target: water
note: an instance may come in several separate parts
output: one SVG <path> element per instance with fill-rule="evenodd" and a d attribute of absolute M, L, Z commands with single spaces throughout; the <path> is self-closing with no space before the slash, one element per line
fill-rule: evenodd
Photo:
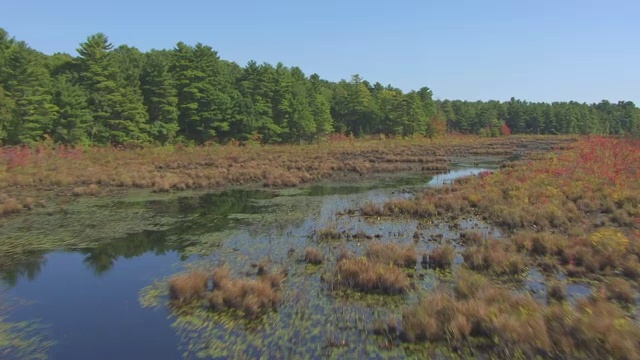
<path fill-rule="evenodd" d="M 349 300 L 334 298 L 323 289 L 320 280 L 321 270 L 310 270 L 298 261 L 289 257 L 288 250 L 293 247 L 301 251 L 308 245 L 317 245 L 310 234 L 329 225 L 353 233 L 360 231 L 383 235 L 387 241 L 410 242 L 413 234 L 422 227 L 425 239 L 432 233 L 449 233 L 446 224 L 435 224 L 425 228 L 414 220 L 391 223 L 372 223 L 353 216 L 337 216 L 340 212 L 355 208 L 371 201 L 381 203 L 393 197 L 408 196 L 426 186 L 439 186 L 458 178 L 490 169 L 490 167 L 465 167 L 435 177 L 415 176 L 359 184 L 317 185 L 294 191 L 260 191 L 238 190 L 211 194 L 171 197 L 135 198 L 83 203 L 83 208 L 68 208 L 63 215 L 35 215 L 17 228 L 25 239 L 33 238 L 49 247 L 0 254 L 0 275 L 5 299 L 28 301 L 10 312 L 8 321 L 36 320 L 45 326 L 43 335 L 56 343 L 43 351 L 52 359 L 177 359 L 183 357 L 212 357 L 225 352 L 205 351 L 201 347 L 234 346 L 257 355 L 264 355 L 264 351 L 296 341 L 304 346 L 284 350 L 283 356 L 340 354 L 340 348 L 326 345 L 347 338 L 357 339 L 367 333 L 362 322 L 387 311 L 379 304 L 387 300 L 377 299 L 378 307 L 370 308 Z M 140 302 L 140 290 L 192 264 L 230 262 L 237 271 L 244 271 L 265 256 L 292 269 L 285 294 L 288 299 L 277 314 L 270 314 L 264 322 L 282 324 L 274 328 L 257 325 L 250 331 L 241 324 L 227 330 L 219 327 L 215 315 L 204 325 L 195 320 L 176 319 L 167 307 L 143 308 Z M 302 317 L 323 323 L 317 334 L 298 334 L 293 330 Z M 370 357 L 377 353 L 374 342 L 358 348 L 354 354 Z M 338 250 L 334 246 L 320 245 L 329 255 Z M 298 310 L 303 304 L 314 311 L 301 315 Z M 362 244 L 349 241 L 345 246 L 357 250 Z M 341 323 L 340 331 L 331 327 Z M 418 246 L 429 246 L 423 240 Z M 309 293 L 299 294 L 300 288 Z"/>

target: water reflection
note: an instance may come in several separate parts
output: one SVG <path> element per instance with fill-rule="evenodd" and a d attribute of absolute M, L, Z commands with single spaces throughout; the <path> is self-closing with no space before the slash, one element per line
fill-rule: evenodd
<path fill-rule="evenodd" d="M 202 235 L 225 230 L 241 224 L 242 220 L 229 215 L 236 214 L 256 214 L 270 210 L 270 206 L 258 201 L 272 198 L 277 195 L 271 192 L 263 191 L 236 190 L 193 196 L 186 196 L 168 200 L 160 200 L 142 201 L 142 204 L 129 201 L 116 202 L 110 206 L 114 211 L 129 206 L 141 206 L 152 211 L 158 217 L 172 217 L 180 220 L 161 230 L 146 230 L 111 239 L 106 239 L 94 247 L 88 248 L 66 248 L 61 250 L 68 252 L 75 252 L 85 255 L 83 263 L 97 275 L 101 275 L 112 269 L 120 258 L 128 259 L 138 257 L 149 252 L 159 256 L 176 251 L 182 260 L 187 260 L 184 250 L 198 240 L 194 235 Z M 14 287 L 20 279 L 33 280 L 40 272 L 46 263 L 46 251 L 25 252 L 12 256 L 0 253 L 0 278 L 8 287 Z M 119 224 L 106 222 L 99 226 L 117 228 Z"/>
<path fill-rule="evenodd" d="M 19 259 L 0 258 L 0 279 L 12 287 L 10 294 L 34 301 L 34 305 L 13 314 L 16 320 L 39 318 L 52 325 L 52 335 L 58 343 L 51 351 L 52 358 L 83 358 L 90 354 L 92 359 L 133 358 L 179 358 L 181 353 L 191 352 L 200 341 L 191 339 L 191 334 L 200 340 L 201 330 L 220 324 L 214 321 L 177 324 L 178 334 L 168 325 L 166 309 L 147 311 L 138 307 L 138 291 L 159 279 L 183 269 L 174 267 L 179 259 L 186 260 L 197 244 L 198 254 L 212 254 L 207 260 L 223 260 L 233 264 L 238 271 L 250 269 L 250 264 L 266 256 L 279 263 L 293 262 L 284 298 L 300 301 L 283 307 L 269 318 L 265 330 L 255 330 L 255 343 L 262 342 L 271 349 L 286 344 L 285 353 L 293 357 L 309 354 L 309 348 L 290 345 L 303 343 L 316 347 L 313 353 L 321 357 L 327 344 L 341 336 L 360 340 L 369 329 L 363 326 L 374 310 L 321 295 L 320 272 L 307 277 L 306 268 L 297 262 L 298 255 L 289 258 L 288 253 L 291 245 L 301 249 L 306 245 L 312 232 L 331 223 L 350 232 L 364 231 L 370 234 L 383 234 L 386 239 L 413 242 L 412 235 L 419 227 L 417 221 L 383 224 L 335 214 L 372 201 L 381 202 L 428 186 L 437 178 L 423 174 L 359 185 L 333 186 L 313 186 L 289 196 L 280 196 L 280 192 L 238 190 L 195 196 L 182 196 L 174 198 L 112 201 L 102 205 L 105 212 L 92 215 L 90 221 L 100 233 L 111 235 L 91 238 L 92 247 L 54 249 L 63 251 L 47 254 L 43 251 L 20 255 Z M 203 344 L 211 351 L 211 341 L 215 340 L 227 349 L 238 350 L 254 343 L 244 341 L 244 335 L 224 332 L 225 336 L 211 340 L 221 332 L 204 333 Z M 152 217 L 153 226 L 134 218 L 128 227 L 122 229 L 122 219 L 139 212 Z M 87 213 L 99 206 L 94 204 L 82 218 L 71 210 L 67 221 L 87 228 Z M 317 333 L 299 333 L 298 328 L 302 325 L 315 328 L 315 324 L 325 324 Z M 111 212 L 124 214 L 117 219 L 102 216 Z M 370 358 L 372 353 L 354 353 L 349 355 Z M 339 355 L 348 354 L 354 347 L 344 347 Z M 345 245 L 350 249 L 360 246 L 356 241 Z M 179 336 L 187 345 L 185 349 L 178 346 Z M 301 308 L 307 313 L 293 313 Z M 257 216 L 235 216 L 240 214 Z"/>
<path fill-rule="evenodd" d="M 15 286 L 20 278 L 24 278 L 30 281 L 36 278 L 36 277 L 42 270 L 46 262 L 46 258 L 44 252 L 28 252 L 11 255 L 0 255 L 0 278 L 4 284 L 10 287 Z"/>

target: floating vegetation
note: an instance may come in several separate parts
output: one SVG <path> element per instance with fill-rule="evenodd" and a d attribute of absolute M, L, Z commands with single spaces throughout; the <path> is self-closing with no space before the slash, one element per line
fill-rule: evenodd
<path fill-rule="evenodd" d="M 55 344 L 45 336 L 44 326 L 38 322 L 32 321 L 13 322 L 6 317 L 10 311 L 6 303 L 5 304 L 0 297 L 0 358 L 5 359 L 35 360 L 46 359 L 49 348 Z"/>

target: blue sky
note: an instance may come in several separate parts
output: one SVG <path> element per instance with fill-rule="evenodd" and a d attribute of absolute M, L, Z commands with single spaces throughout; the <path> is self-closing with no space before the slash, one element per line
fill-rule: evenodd
<path fill-rule="evenodd" d="M 248 60 L 298 66 L 308 74 L 314 73 L 333 81 L 359 74 L 369 81 L 393 85 L 406 91 L 426 86 L 432 89 L 436 98 L 475 100 L 508 100 L 511 96 L 532 101 L 574 100 L 588 102 L 630 100 L 640 105 L 640 18 L 640 0 L 537 0 L 453 0 L 425 1 L 411 0 L 381 1 L 375 0 L 313 1 L 275 0 L 197 1 L 189 0 L 165 2 L 161 1 L 110 0 L 95 5 L 88 1 L 72 0 L 21 0 L 4 2 L 0 15 L 0 26 L 18 39 L 45 53 L 64 52 L 72 53 L 89 34 L 104 32 L 115 45 L 126 44 L 142 50 L 172 48 L 179 41 L 211 45 L 223 58 L 244 65 Z"/>

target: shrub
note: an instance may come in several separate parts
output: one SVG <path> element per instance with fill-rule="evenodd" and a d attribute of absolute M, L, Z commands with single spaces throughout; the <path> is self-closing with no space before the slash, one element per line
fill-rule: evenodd
<path fill-rule="evenodd" d="M 603 255 L 613 258 L 618 258 L 623 256 L 629 243 L 629 240 L 626 236 L 616 229 L 612 228 L 602 228 L 588 236 L 590 243 L 594 250 Z"/>

